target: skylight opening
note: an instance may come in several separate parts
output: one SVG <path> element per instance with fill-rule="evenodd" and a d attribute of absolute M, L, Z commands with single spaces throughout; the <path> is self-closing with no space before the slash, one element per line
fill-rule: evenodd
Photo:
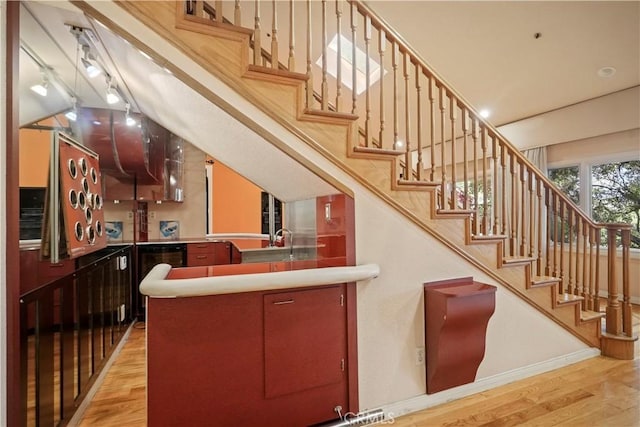
<path fill-rule="evenodd" d="M 337 78 L 338 50 L 338 40 L 340 40 L 341 46 L 341 56 L 340 60 L 341 68 L 341 83 L 353 91 L 353 43 L 342 35 L 338 37 L 337 33 L 329 43 L 326 50 L 327 56 L 327 72 L 335 78 Z M 359 95 L 366 90 L 366 68 L 367 56 L 365 52 L 356 47 L 355 63 L 356 67 L 356 94 Z M 385 75 L 387 70 L 382 70 L 380 64 L 369 56 L 369 65 L 370 69 L 369 82 L 370 86 L 376 83 L 381 77 L 381 70 Z M 322 68 L 322 54 L 315 63 Z"/>

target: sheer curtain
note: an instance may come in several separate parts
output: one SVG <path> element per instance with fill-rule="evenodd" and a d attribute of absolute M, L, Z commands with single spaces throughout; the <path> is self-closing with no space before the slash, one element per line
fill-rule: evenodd
<path fill-rule="evenodd" d="M 522 154 L 532 163 L 546 176 L 547 174 L 547 153 L 546 146 L 541 147 L 533 148 L 522 151 Z"/>

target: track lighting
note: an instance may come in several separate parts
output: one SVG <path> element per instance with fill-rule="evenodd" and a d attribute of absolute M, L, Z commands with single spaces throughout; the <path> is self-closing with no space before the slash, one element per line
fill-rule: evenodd
<path fill-rule="evenodd" d="M 111 105 L 116 103 L 120 101 L 120 98 L 113 86 L 112 84 L 112 80 L 110 78 L 108 81 L 108 85 L 106 93 L 106 102 Z"/>
<path fill-rule="evenodd" d="M 91 53 L 89 45 L 83 45 L 82 47 L 84 54 L 83 58 L 80 59 L 89 77 L 93 78 L 101 74 L 102 70 L 97 66 L 90 61 L 96 59 Z"/>
<path fill-rule="evenodd" d="M 65 116 L 68 120 L 76 122 L 77 118 L 77 101 L 75 97 L 72 97 L 73 109 L 64 114 L 66 115 Z"/>
<path fill-rule="evenodd" d="M 132 126 L 136 125 L 136 121 L 135 120 L 130 114 L 130 105 L 128 102 L 126 105 L 126 125 L 128 126 Z"/>
<path fill-rule="evenodd" d="M 49 83 L 47 77 L 43 75 L 41 83 L 31 86 L 31 88 L 30 89 L 36 93 L 41 96 L 46 97 L 48 92 L 48 85 Z"/>

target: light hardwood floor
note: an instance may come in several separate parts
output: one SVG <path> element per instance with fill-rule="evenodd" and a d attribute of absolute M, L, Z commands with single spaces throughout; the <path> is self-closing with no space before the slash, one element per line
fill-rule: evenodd
<path fill-rule="evenodd" d="M 625 427 L 640 426 L 640 360 L 622 361 L 601 357 L 597 357 L 564 368 L 539 375 L 393 420 L 393 425 L 401 427 L 469 426 L 516 426 Z M 145 332 L 137 323 L 119 356 L 106 375 L 105 380 L 84 414 L 79 426 L 87 427 L 146 426 L 145 389 Z M 634 307 L 634 329 L 636 333 L 640 327 L 640 314 L 638 307 Z"/>

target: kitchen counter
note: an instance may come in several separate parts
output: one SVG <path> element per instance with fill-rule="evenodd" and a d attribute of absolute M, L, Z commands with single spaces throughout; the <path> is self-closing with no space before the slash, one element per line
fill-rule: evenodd
<path fill-rule="evenodd" d="M 140 293 L 152 298 L 170 298 L 215 295 L 259 291 L 280 289 L 301 288 L 330 284 L 363 281 L 379 276 L 379 267 L 376 263 L 357 266 L 323 267 L 323 260 L 302 261 L 244 264 L 217 266 L 174 268 L 167 264 L 157 264 L 140 283 Z"/>

